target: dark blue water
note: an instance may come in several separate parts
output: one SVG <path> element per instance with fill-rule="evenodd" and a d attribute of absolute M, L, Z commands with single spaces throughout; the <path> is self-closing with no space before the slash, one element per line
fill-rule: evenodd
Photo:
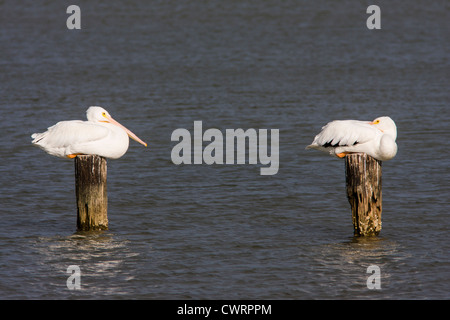
<path fill-rule="evenodd" d="M 67 4 L 44 1 L 0 1 L 0 126 L 3 132 L 0 141 L 0 299 L 424 299 L 450 299 L 449 222 L 450 166 L 449 53 L 450 7 L 447 1 L 377 1 L 381 9 L 381 30 L 368 30 L 366 25 L 368 1 L 247 1 L 110 1 L 100 4 L 81 0 L 76 3 L 81 9 L 81 30 L 67 30 Z M 76 233 L 76 210 L 73 162 L 52 157 L 31 145 L 31 133 L 40 132 L 60 120 L 83 119 L 89 105 L 100 105 L 150 145 L 147 149 L 131 140 L 127 154 L 120 159 L 108 161 L 109 232 Z M 387 114 L 397 122 L 399 152 L 393 160 L 383 163 L 383 229 L 377 238 L 353 238 L 351 214 L 345 191 L 344 162 L 317 151 L 304 150 L 325 123 L 335 119 L 370 120 Z M 202 121 L 204 129 L 279 129 L 279 171 L 276 175 L 260 176 L 261 165 L 173 165 L 171 133 L 179 127 L 193 132 L 194 121 Z M 79 265 L 81 272 L 81 290 L 69 290 L 66 284 L 68 266 Z M 367 288 L 368 266 L 379 266 L 381 289 Z"/>

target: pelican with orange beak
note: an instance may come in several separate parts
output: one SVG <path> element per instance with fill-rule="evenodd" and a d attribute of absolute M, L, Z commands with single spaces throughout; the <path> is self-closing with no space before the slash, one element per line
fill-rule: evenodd
<path fill-rule="evenodd" d="M 389 116 L 383 116 L 371 121 L 345 120 L 337 120 L 330 122 L 322 128 L 322 131 L 316 135 L 314 141 L 305 148 L 324 151 L 341 158 L 350 153 L 365 153 L 376 159 L 383 161 L 392 159 L 397 154 L 397 143 L 396 145 L 397 130 L 395 122 Z"/>
<path fill-rule="evenodd" d="M 49 154 L 55 156 L 62 158 L 70 159 L 74 158 L 78 155 L 98 155 L 106 158 L 117 159 L 123 156 L 128 149 L 129 143 L 129 137 L 143 145 L 148 145 L 128 129 L 112 118 L 106 110 L 97 106 L 91 106 L 86 110 L 87 121 L 78 120 L 64 121 L 59 122 L 48 128 L 48 130 L 42 133 L 35 133 L 31 136 L 33 139 L 32 144 L 38 146 Z"/>

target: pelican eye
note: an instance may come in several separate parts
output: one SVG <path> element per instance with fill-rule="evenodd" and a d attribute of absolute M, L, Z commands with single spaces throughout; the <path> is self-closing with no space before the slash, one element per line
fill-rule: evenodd
<path fill-rule="evenodd" d="M 106 112 L 102 112 L 102 116 L 106 118 Z"/>
<path fill-rule="evenodd" d="M 376 120 L 372 123 L 377 124 L 381 123 L 380 122 L 380 120 Z"/>

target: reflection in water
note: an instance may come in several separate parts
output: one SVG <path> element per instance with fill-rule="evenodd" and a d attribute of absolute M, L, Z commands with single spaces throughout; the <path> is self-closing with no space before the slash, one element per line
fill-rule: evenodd
<path fill-rule="evenodd" d="M 375 296 L 382 292 L 384 299 L 389 292 L 395 292 L 389 289 L 391 281 L 392 275 L 409 256 L 401 248 L 397 242 L 392 241 L 378 236 L 376 237 L 352 237 L 347 241 L 340 243 L 335 243 L 320 246 L 315 254 L 314 252 L 312 265 L 316 266 L 312 272 L 320 286 L 325 291 L 316 293 L 316 294 L 333 298 L 348 298 L 350 293 L 353 298 L 366 297 L 370 290 L 365 290 L 367 287 L 367 280 L 371 273 L 367 273 L 367 268 L 372 265 L 378 266 L 381 271 L 381 290 L 373 293 Z M 407 278 L 403 279 L 396 279 L 396 286 L 403 282 L 407 283 Z"/>
<path fill-rule="evenodd" d="M 66 273 L 67 269 L 70 265 L 76 265 L 80 267 L 81 273 L 81 289 L 79 293 L 82 294 L 84 289 L 90 294 L 109 295 L 129 293 L 127 284 L 135 280 L 136 275 L 135 268 L 132 266 L 137 264 L 133 261 L 141 254 L 132 250 L 129 241 L 121 239 L 112 233 L 107 231 L 94 231 L 90 232 L 79 232 L 67 237 L 45 238 L 40 238 L 38 242 L 37 249 L 40 257 L 41 263 L 45 270 L 41 270 L 53 281 L 58 280 L 62 293 L 71 294 L 64 286 L 65 282 L 61 280 L 61 274 L 65 274 L 65 278 L 71 275 Z"/>

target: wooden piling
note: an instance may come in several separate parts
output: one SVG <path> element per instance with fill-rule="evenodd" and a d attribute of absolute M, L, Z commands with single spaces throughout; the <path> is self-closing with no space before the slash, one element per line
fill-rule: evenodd
<path fill-rule="evenodd" d="M 104 230 L 108 230 L 107 205 L 107 163 L 106 158 L 96 155 L 79 155 L 75 157 L 75 183 L 77 206 L 77 231 Z"/>
<path fill-rule="evenodd" d="M 352 217 L 355 236 L 367 236 L 378 235 L 381 230 L 382 196 L 382 162 L 364 153 L 347 154 L 345 158 L 347 195 L 352 211 Z"/>

